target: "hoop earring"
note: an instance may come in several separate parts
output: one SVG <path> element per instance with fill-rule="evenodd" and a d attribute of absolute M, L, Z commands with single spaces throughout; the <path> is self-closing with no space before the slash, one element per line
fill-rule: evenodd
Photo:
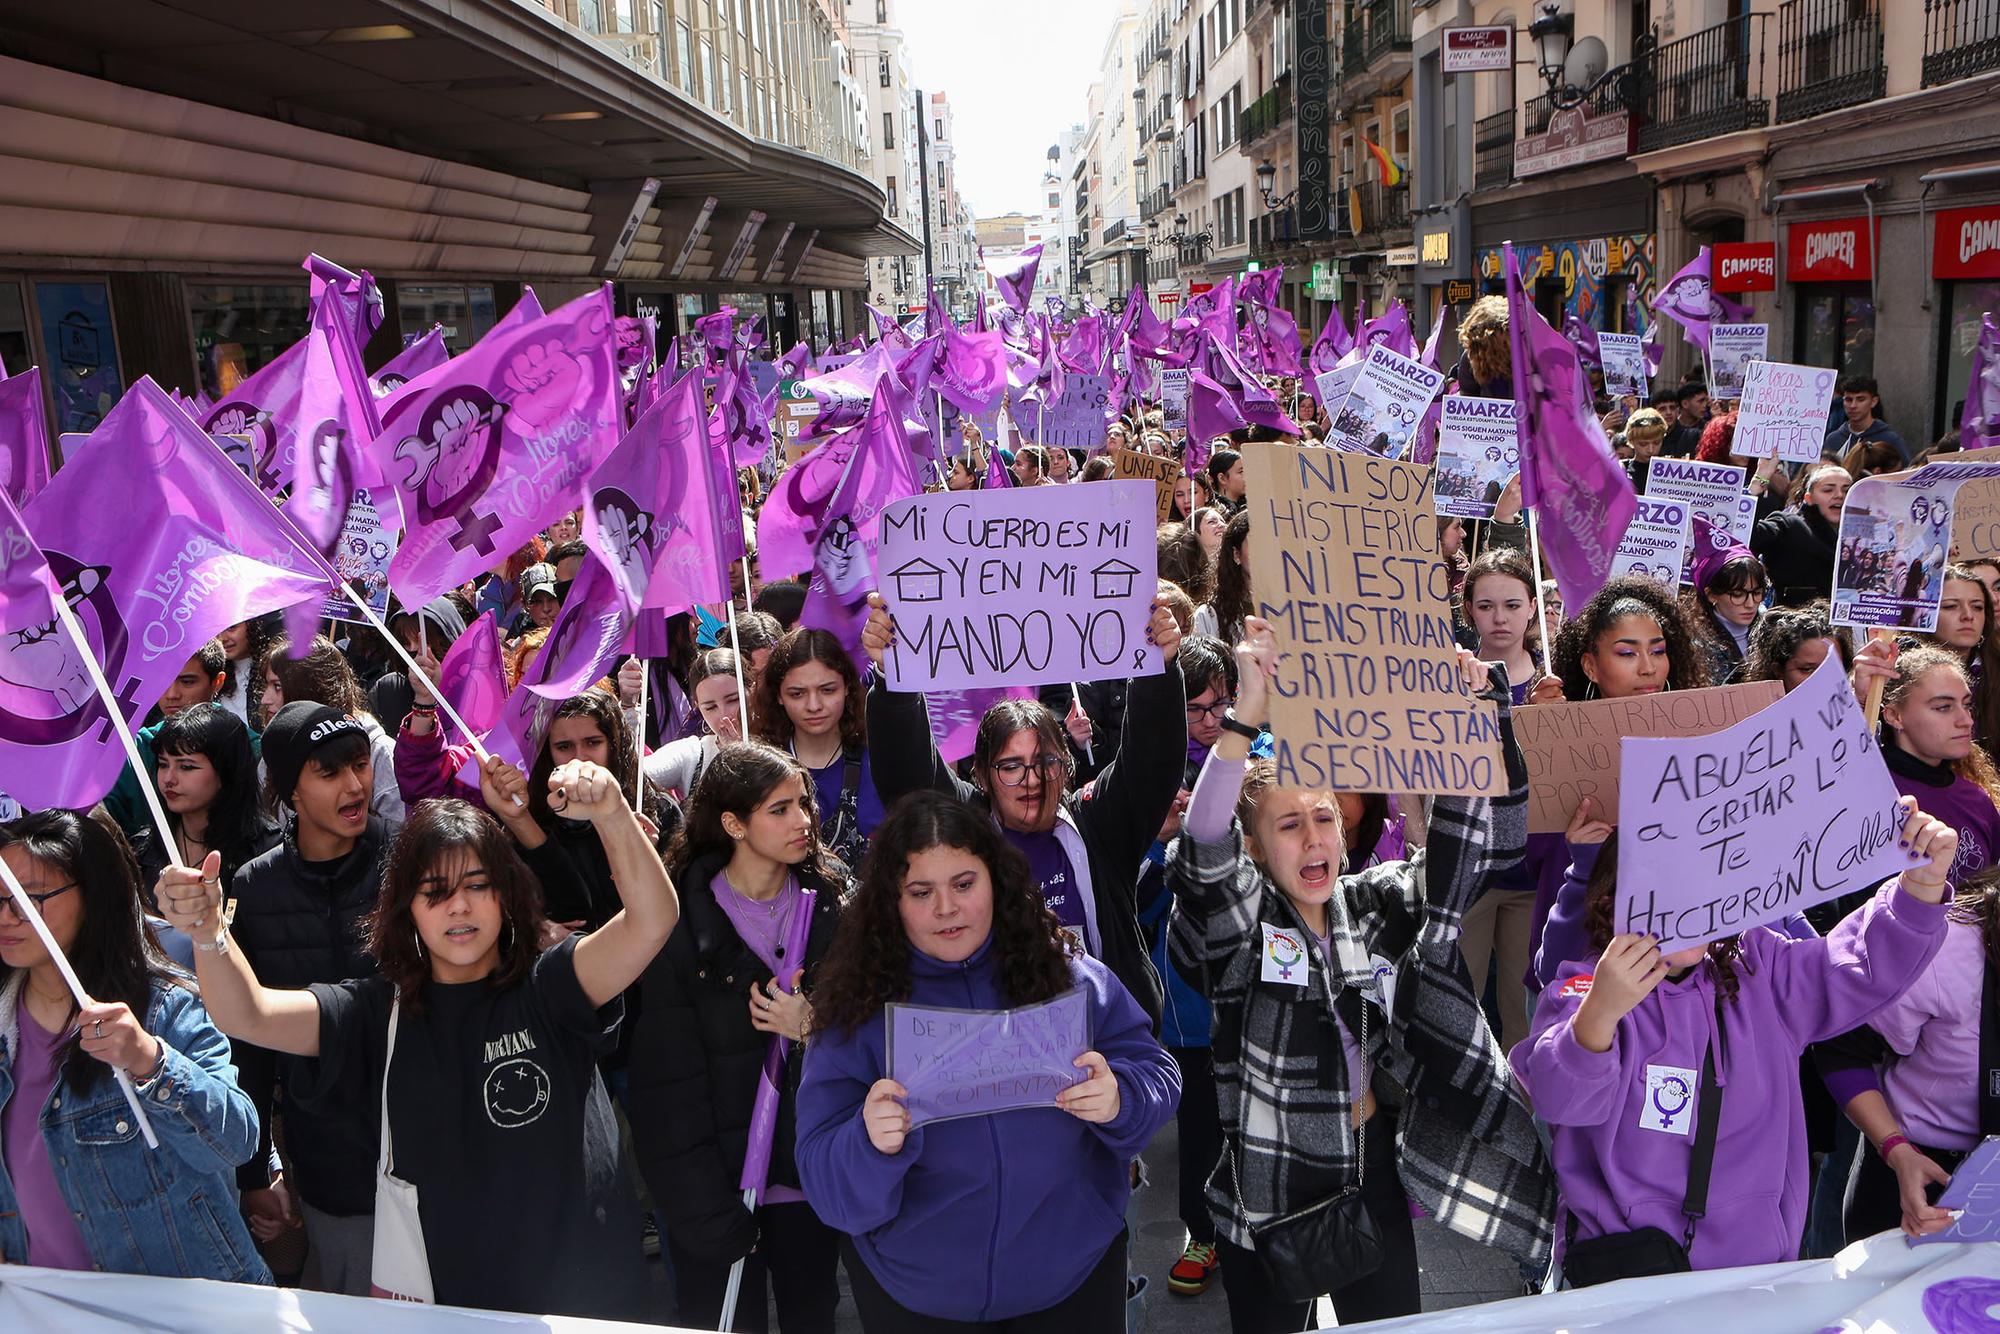
<path fill-rule="evenodd" d="M 501 942 L 502 951 L 511 951 L 515 937 L 514 923 L 510 920 L 505 920 L 503 924 L 503 934 Z"/>
<path fill-rule="evenodd" d="M 1585 701 L 1594 700 L 1598 698 L 1598 691 L 1596 681 L 1588 681 L 1583 697 Z"/>
<path fill-rule="evenodd" d="M 417 957 L 421 960 L 425 954 L 420 931 L 413 929 L 413 938 L 415 945 Z"/>

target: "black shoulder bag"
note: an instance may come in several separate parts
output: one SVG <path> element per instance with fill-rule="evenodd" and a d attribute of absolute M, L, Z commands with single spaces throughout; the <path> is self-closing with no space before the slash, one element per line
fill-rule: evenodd
<path fill-rule="evenodd" d="M 1584 1288 L 1620 1279 L 1691 1271 L 1689 1254 L 1698 1221 L 1705 1216 L 1722 1095 L 1715 1078 L 1713 1038 L 1704 1055 L 1697 1106 L 1697 1124 L 1682 1208 L 1687 1221 L 1683 1237 L 1679 1241 L 1661 1228 L 1647 1227 L 1575 1241 L 1576 1216 L 1566 1209 L 1566 1235 L 1563 1277 L 1569 1287 Z M 1717 1032 L 1721 1029 L 1721 1007 L 1717 1003 Z"/>

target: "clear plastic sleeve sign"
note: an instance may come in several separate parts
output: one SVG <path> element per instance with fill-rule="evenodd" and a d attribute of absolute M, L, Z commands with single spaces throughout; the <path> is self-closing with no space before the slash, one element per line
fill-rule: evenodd
<path fill-rule="evenodd" d="M 1754 362 L 1763 361 L 1768 349 L 1768 325 L 1759 323 L 1730 324 L 1718 323 L 1711 327 L 1709 388 L 1712 397 L 1718 399 L 1738 399 L 1743 392 L 1746 368 Z"/>
<path fill-rule="evenodd" d="M 1943 573 L 1953 533 L 1953 510 L 1958 491 L 1967 482 L 2000 476 L 2000 461 L 1931 464 L 1917 470 L 1864 479 L 1851 488 L 1843 508 L 1836 554 L 1832 616 L 1835 624 L 1935 631 L 1943 587 Z"/>
<path fill-rule="evenodd" d="M 1696 738 L 1627 738 L 1622 749 L 1618 809 L 1621 846 L 1612 931 L 1655 935 L 1666 952 L 1741 933 L 1868 886 L 1910 867 L 1913 854 L 1899 846 L 1898 793 L 1837 655 L 1830 655 L 1806 682 L 1757 714 L 1719 732 Z"/>
<path fill-rule="evenodd" d="M 1511 399 L 1493 399 L 1454 395 L 1443 399 L 1436 458 L 1435 503 L 1438 515 L 1489 520 L 1508 480 L 1520 471 L 1515 405 Z"/>
<path fill-rule="evenodd" d="M 1160 651 L 1146 639 L 1151 604 L 1157 590 L 1156 485 L 1151 481 L 1110 481 L 1086 486 L 1053 486 L 925 495 L 893 503 L 883 513 L 877 557 L 882 593 L 896 621 L 896 637 L 882 664 L 891 690 L 920 691 L 1087 681 L 1158 674 L 1164 668 Z"/>
<path fill-rule="evenodd" d="M 1444 373 L 1378 345 L 1370 346 L 1343 400 L 1325 399 L 1332 422 L 1328 444 L 1399 459 L 1406 453 L 1417 428 L 1443 384 Z M 1323 393 L 1327 384 L 1322 376 Z"/>
<path fill-rule="evenodd" d="M 1647 381 L 1641 336 L 1634 334 L 1599 333 L 1597 337 L 1606 393 L 1615 396 L 1634 395 L 1643 402 L 1648 400 Z"/>
<path fill-rule="evenodd" d="M 885 1006 L 887 1075 L 905 1087 L 912 1128 L 931 1122 L 1026 1108 L 1053 1107 L 1058 1094 L 1087 1077 L 1073 1062 L 1091 1048 L 1087 994 L 1079 987 L 1043 1004 L 996 1011 L 967 1010 L 899 1004 Z"/>
<path fill-rule="evenodd" d="M 1185 430 L 1188 425 L 1188 405 L 1191 370 L 1184 368 L 1164 368 L 1159 373 L 1159 389 L 1162 406 L 1164 428 Z"/>
<path fill-rule="evenodd" d="M 1639 497 L 1635 514 L 1620 542 L 1611 567 L 1611 576 L 1637 574 L 1654 579 L 1671 591 L 1678 586 L 1687 557 L 1691 523 L 1691 512 L 1686 502 Z"/>
<path fill-rule="evenodd" d="M 1745 370 L 1733 450 L 1742 456 L 1804 462 L 1816 461 L 1821 455 L 1836 376 L 1832 369 L 1760 360 L 1752 363 Z"/>
<path fill-rule="evenodd" d="M 1271 709 L 1279 782 L 1286 787 L 1489 796 L 1506 790 L 1495 705 L 1471 696 L 1458 669 L 1451 619 L 1449 572 L 1440 557 L 1428 468 L 1358 453 L 1255 443 L 1244 446 L 1251 519 L 1251 566 L 1258 613 L 1273 624 L 1280 653 Z"/>
<path fill-rule="evenodd" d="M 1686 503 L 1691 515 L 1702 517 L 1713 526 L 1728 532 L 1738 542 L 1748 544 L 1755 517 L 1756 499 L 1745 491 L 1746 469 L 1740 465 L 1708 463 L 1691 459 L 1654 457 L 1649 464 L 1646 498 L 1655 501 L 1668 500 Z M 1680 577 L 1681 583 L 1691 583 L 1690 553 L 1684 557 Z"/>

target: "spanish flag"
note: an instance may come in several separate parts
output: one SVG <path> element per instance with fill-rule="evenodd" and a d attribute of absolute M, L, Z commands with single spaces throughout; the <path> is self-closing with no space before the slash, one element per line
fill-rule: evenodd
<path fill-rule="evenodd" d="M 1379 146 L 1364 135 L 1362 141 L 1377 162 L 1383 183 L 1389 186 L 1396 186 L 1404 181 L 1406 174 L 1404 168 L 1397 163 Z"/>

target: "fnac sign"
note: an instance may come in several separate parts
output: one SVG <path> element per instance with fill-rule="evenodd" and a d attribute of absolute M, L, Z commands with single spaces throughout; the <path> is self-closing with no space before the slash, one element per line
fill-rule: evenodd
<path fill-rule="evenodd" d="M 1776 280 L 1775 244 L 1770 242 L 1719 244 L 1712 249 L 1713 268 L 1712 290 L 1728 292 L 1758 292 L 1775 290 Z"/>

